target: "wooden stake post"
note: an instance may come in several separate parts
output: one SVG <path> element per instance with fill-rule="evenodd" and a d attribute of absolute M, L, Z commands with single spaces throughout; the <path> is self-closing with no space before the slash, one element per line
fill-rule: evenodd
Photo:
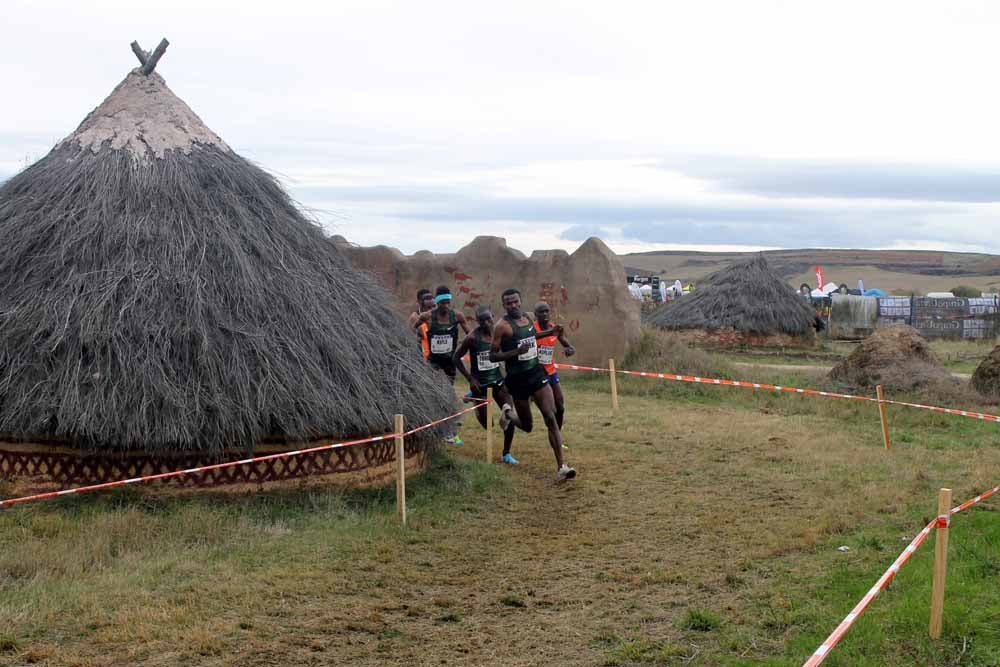
<path fill-rule="evenodd" d="M 617 388 L 615 366 L 615 361 L 612 357 L 609 361 L 609 366 L 611 387 L 612 407 L 614 412 L 619 411 L 619 405 Z"/>
<path fill-rule="evenodd" d="M 405 466 L 404 436 L 402 434 L 404 430 L 404 416 L 401 414 L 395 414 L 394 419 L 395 445 L 397 465 L 396 498 L 397 510 L 401 525 L 405 526 L 407 521 L 406 516 Z"/>
<path fill-rule="evenodd" d="M 887 451 L 891 448 L 890 443 L 890 437 L 889 426 L 887 416 L 887 409 L 884 400 L 883 385 L 877 385 L 876 389 L 881 422 L 884 446 Z"/>
<path fill-rule="evenodd" d="M 938 526 L 936 530 L 935 559 L 933 578 L 929 635 L 933 639 L 940 639 L 942 632 L 944 596 L 947 564 L 948 532 L 947 522 L 942 523 L 939 518 L 943 516 L 950 518 L 950 511 L 952 499 L 952 489 L 943 488 L 939 490 L 938 507 Z"/>
<path fill-rule="evenodd" d="M 486 394 L 487 405 L 486 406 L 486 458 L 487 462 L 493 461 L 493 424 L 494 410 L 493 387 L 487 387 Z"/>

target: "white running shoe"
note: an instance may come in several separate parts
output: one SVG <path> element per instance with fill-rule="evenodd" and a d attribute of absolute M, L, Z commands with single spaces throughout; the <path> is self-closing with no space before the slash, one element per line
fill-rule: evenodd
<path fill-rule="evenodd" d="M 506 431 L 511 422 L 510 412 L 514 407 L 509 403 L 507 403 L 502 406 L 501 413 L 498 420 L 501 431 Z"/>
<path fill-rule="evenodd" d="M 556 481 L 560 482 L 573 479 L 576 477 L 577 473 L 575 469 L 563 464 L 558 471 Z"/>

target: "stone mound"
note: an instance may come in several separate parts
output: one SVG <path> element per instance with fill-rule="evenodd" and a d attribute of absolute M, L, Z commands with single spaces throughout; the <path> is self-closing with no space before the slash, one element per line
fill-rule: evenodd
<path fill-rule="evenodd" d="M 1000 345 L 998 345 L 977 368 L 972 377 L 971 382 L 973 388 L 984 396 L 993 399 L 1000 399 Z"/>
<path fill-rule="evenodd" d="M 835 381 L 857 387 L 872 388 L 880 384 L 889 389 L 908 391 L 952 380 L 950 373 L 942 365 L 930 348 L 926 340 L 912 327 L 902 325 L 878 330 L 871 336 L 865 339 L 847 358 L 832 369 L 828 377 Z"/>

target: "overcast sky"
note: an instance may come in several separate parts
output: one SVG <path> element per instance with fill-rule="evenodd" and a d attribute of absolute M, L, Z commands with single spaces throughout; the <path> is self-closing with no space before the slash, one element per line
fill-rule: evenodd
<path fill-rule="evenodd" d="M 0 180 L 42 156 L 106 96 L 136 62 L 128 47 L 133 38 L 149 51 L 163 35 L 172 43 L 156 71 L 234 149 L 276 174 L 328 230 L 363 245 L 383 243 L 409 251 L 453 251 L 478 234 L 502 235 L 522 251 L 558 247 L 572 250 L 591 234 L 602 237 L 616 250 L 844 247 L 967 250 L 1000 253 L 1000 85 L 1000 3 L 947 1 L 599 2 L 294 2 L 57 2 L 4 0 L 0 30 Z"/>

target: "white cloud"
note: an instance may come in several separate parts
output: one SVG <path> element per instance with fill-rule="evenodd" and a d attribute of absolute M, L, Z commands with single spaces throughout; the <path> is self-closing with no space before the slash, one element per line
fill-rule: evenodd
<path fill-rule="evenodd" d="M 174 90 L 232 146 L 277 174 L 350 240 L 451 251 L 477 233 L 502 233 L 523 250 L 576 244 L 562 239 L 574 223 L 598 228 L 620 247 L 645 248 L 642 230 L 613 223 L 616 210 L 717 215 L 722 208 L 753 217 L 766 205 L 782 219 L 803 215 L 802 227 L 817 226 L 850 210 L 866 215 L 864 234 L 875 245 L 1000 250 L 996 206 L 967 204 L 951 187 L 952 208 L 944 209 L 932 196 L 914 213 L 903 242 L 893 202 L 824 197 L 824 191 L 784 191 L 779 172 L 763 197 L 753 171 L 737 174 L 728 187 L 684 162 L 699 155 L 718 171 L 752 170 L 764 160 L 783 159 L 787 173 L 830 160 L 849 165 L 913 164 L 920 176 L 894 182 L 894 193 L 914 192 L 940 167 L 996 169 L 1000 146 L 995 120 L 1000 113 L 1000 90 L 990 84 L 1000 53 L 1000 5 L 984 2 L 858 2 L 708 1 L 696 3 L 514 2 L 507 3 L 347 1 L 326 2 L 177 1 L 169 11 L 133 3 L 6 0 L 0 73 L 8 99 L 0 110 L 0 178 L 71 131 L 134 64 L 127 43 L 136 38 L 148 49 L 165 34 L 172 43 L 159 69 Z M 307 194 L 326 188 L 392 189 L 397 195 L 354 201 Z M 470 206 L 497 206 L 457 220 L 453 207 L 456 196 Z M 770 237 L 798 244 L 805 237 L 783 232 Z M 754 247 L 757 234 L 748 234 L 731 244 Z M 425 217 L 417 222 L 404 215 L 418 209 Z M 406 192 L 424 197 L 407 203 Z M 649 233 L 648 244 L 664 242 Z"/>

